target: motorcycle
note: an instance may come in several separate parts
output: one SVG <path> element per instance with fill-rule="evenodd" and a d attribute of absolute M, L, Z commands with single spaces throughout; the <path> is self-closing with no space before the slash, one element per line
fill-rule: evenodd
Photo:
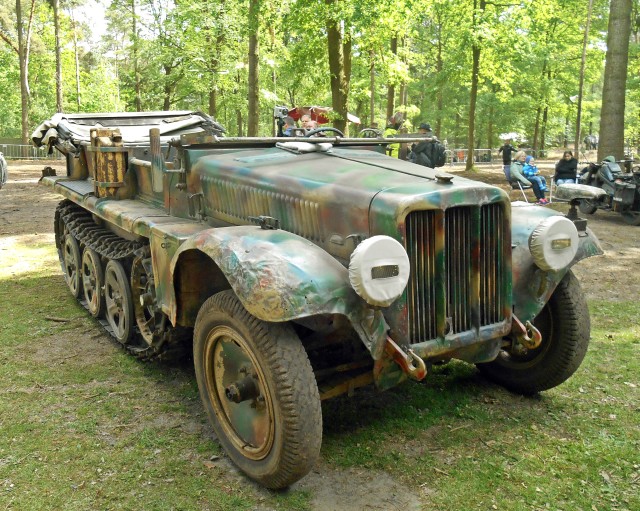
<path fill-rule="evenodd" d="M 627 224 L 636 226 L 640 226 L 640 166 L 631 167 L 631 160 L 623 160 L 614 162 L 606 160 L 599 164 L 591 163 L 582 171 L 578 183 L 600 188 L 606 193 L 597 199 L 582 199 L 579 204 L 580 212 L 587 214 L 593 214 L 599 209 L 620 213 Z M 621 162 L 625 167 L 620 167 Z"/>

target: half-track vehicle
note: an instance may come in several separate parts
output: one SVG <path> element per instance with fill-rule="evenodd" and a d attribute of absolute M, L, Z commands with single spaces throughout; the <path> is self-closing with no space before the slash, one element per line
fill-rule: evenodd
<path fill-rule="evenodd" d="M 57 115 L 36 130 L 33 141 L 66 154 L 66 175 L 57 176 L 46 168 L 41 182 L 64 197 L 55 213 L 55 238 L 64 277 L 70 290 L 129 352 L 144 359 L 167 357 L 192 349 L 198 386 L 204 407 L 222 446 L 239 469 L 269 488 L 284 488 L 308 473 L 319 455 L 322 433 L 321 402 L 370 384 L 383 391 L 406 380 L 424 380 L 433 364 L 458 359 L 476 365 L 483 375 L 517 393 L 534 394 L 561 384 L 577 370 L 587 349 L 591 327 L 586 303 L 571 265 L 602 252 L 596 239 L 573 207 L 567 217 L 547 208 L 512 203 L 502 189 L 385 156 L 384 146 L 404 139 L 349 139 L 329 131 L 324 138 L 224 138 L 222 128 L 205 115 L 192 112 L 159 112 L 133 114 Z"/>

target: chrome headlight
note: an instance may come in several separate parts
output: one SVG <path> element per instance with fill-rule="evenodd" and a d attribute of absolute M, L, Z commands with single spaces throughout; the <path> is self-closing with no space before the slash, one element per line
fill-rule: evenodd
<path fill-rule="evenodd" d="M 529 239 L 529 248 L 534 261 L 537 266 L 543 270 L 548 271 L 555 271 L 560 270 L 568 266 L 574 258 L 577 252 L 579 243 L 578 232 L 573 222 L 565 217 L 559 216 L 554 216 L 546 219 L 539 224 L 532 232 Z"/>
<path fill-rule="evenodd" d="M 391 237 L 379 235 L 369 238 L 358 245 L 351 256 L 349 267 L 349 277 L 351 285 L 358 295 L 371 305 L 383 307 L 388 306 L 400 296 L 407 285 L 410 269 L 409 258 L 403 246 L 397 241 Z"/>

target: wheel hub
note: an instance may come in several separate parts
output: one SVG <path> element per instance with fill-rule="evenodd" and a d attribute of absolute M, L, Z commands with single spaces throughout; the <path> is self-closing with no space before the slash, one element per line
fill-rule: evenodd
<path fill-rule="evenodd" d="M 268 455 L 274 442 L 275 430 L 274 408 L 267 390 L 266 379 L 252 351 L 238 332 L 226 326 L 218 326 L 212 330 L 207 340 L 205 360 L 206 385 L 214 408 L 226 435 L 246 457 L 256 460 L 262 459 Z"/>

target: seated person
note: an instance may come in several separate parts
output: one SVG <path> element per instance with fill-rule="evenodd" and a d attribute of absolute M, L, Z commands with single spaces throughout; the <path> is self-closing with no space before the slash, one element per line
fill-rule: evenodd
<path fill-rule="evenodd" d="M 283 136 L 290 137 L 295 137 L 297 128 L 294 119 L 290 116 L 285 116 L 283 119 L 284 124 L 283 129 Z"/>
<path fill-rule="evenodd" d="M 519 182 L 524 186 L 531 186 L 537 200 L 536 204 L 543 205 L 548 204 L 548 200 L 545 197 L 545 192 L 540 187 L 537 181 L 529 181 L 523 174 L 523 170 L 526 158 L 526 153 L 523 151 L 518 151 L 515 155 L 512 163 L 510 167 L 510 178 L 509 182 Z"/>
<path fill-rule="evenodd" d="M 547 191 L 546 179 L 543 176 L 539 175 L 539 171 L 535 163 L 534 157 L 530 155 L 525 157 L 525 163 L 522 170 L 523 174 L 529 181 L 533 182 L 537 182 L 539 186 L 542 191 Z"/>
<path fill-rule="evenodd" d="M 310 114 L 304 114 L 300 117 L 301 127 L 307 130 L 317 129 L 317 122 L 313 120 L 312 119 Z"/>
<path fill-rule="evenodd" d="M 571 183 L 576 183 L 577 168 L 578 162 L 576 158 L 574 158 L 571 151 L 565 151 L 562 158 L 557 163 L 555 167 L 555 172 L 553 179 L 556 185 Z"/>

